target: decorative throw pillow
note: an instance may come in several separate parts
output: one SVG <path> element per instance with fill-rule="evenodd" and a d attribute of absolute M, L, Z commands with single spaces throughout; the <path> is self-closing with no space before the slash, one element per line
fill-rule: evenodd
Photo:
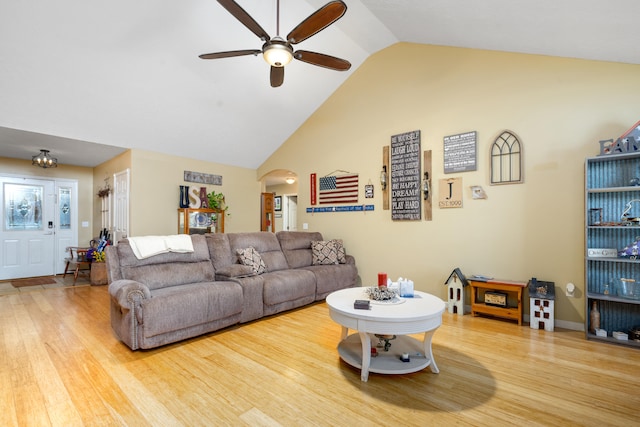
<path fill-rule="evenodd" d="M 256 274 L 261 274 L 267 271 L 266 265 L 263 260 L 258 251 L 253 247 L 249 247 L 245 249 L 237 249 L 236 253 L 241 264 L 246 265 L 252 267 Z"/>
<path fill-rule="evenodd" d="M 331 241 L 311 241 L 312 255 L 312 265 L 325 265 L 338 264 L 338 253 L 337 248 L 335 243 Z"/>
<path fill-rule="evenodd" d="M 336 247 L 337 253 L 337 259 L 339 264 L 345 264 L 346 262 L 346 252 L 344 248 L 343 241 L 340 239 L 333 239 L 329 242 L 333 242 Z"/>

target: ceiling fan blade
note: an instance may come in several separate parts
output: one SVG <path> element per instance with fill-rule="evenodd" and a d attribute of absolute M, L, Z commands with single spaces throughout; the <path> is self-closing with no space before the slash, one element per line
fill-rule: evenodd
<path fill-rule="evenodd" d="M 213 53 L 204 54 L 198 55 L 202 59 L 215 59 L 232 57 L 250 55 L 257 55 L 263 52 L 262 51 L 253 49 L 254 50 L 245 50 L 229 51 Z"/>
<path fill-rule="evenodd" d="M 316 34 L 343 16 L 347 9 L 346 4 L 340 0 L 335 0 L 326 4 L 304 20 L 287 35 L 287 39 L 289 43 L 294 44 L 299 43 Z"/>
<path fill-rule="evenodd" d="M 350 69 L 351 63 L 343 59 L 324 54 L 309 51 L 299 50 L 294 53 L 294 58 L 310 64 L 335 70 L 340 71 L 345 71 Z"/>
<path fill-rule="evenodd" d="M 282 85 L 283 84 L 284 76 L 284 67 L 277 67 L 271 66 L 270 77 L 270 82 L 272 87 L 278 87 Z"/>
<path fill-rule="evenodd" d="M 266 41 L 271 38 L 268 34 L 246 11 L 233 0 L 218 0 L 219 5 L 220 4 L 239 21 L 244 25 L 251 31 L 264 41 Z"/>

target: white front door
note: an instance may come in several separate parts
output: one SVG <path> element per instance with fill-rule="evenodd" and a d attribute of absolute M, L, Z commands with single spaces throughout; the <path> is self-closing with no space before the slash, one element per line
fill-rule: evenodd
<path fill-rule="evenodd" d="M 53 275 L 55 267 L 54 255 L 55 233 L 56 224 L 55 219 L 55 202 L 54 181 L 34 178 L 0 177 L 0 181 L 2 205 L 1 210 L 3 223 L 0 229 L 0 280 L 6 280 L 27 277 Z"/>
<path fill-rule="evenodd" d="M 55 216 L 57 221 L 56 226 L 56 242 L 54 251 L 55 261 L 55 274 L 63 274 L 66 266 L 66 259 L 69 255 L 68 246 L 78 246 L 78 210 L 77 191 L 78 183 L 74 180 L 56 180 L 57 207 Z M 83 242 L 83 246 L 87 246 L 87 243 Z"/>

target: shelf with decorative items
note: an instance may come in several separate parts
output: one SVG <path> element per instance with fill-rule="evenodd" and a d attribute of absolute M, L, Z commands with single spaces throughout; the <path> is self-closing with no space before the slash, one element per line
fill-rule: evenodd
<path fill-rule="evenodd" d="M 587 339 L 597 340 L 640 348 L 640 153 L 610 154 L 586 159 L 585 166 L 585 329 Z"/>
<path fill-rule="evenodd" d="M 178 208 L 178 234 L 194 234 L 217 233 L 224 233 L 224 223 L 225 211 L 220 209 L 200 208 L 196 209 L 188 208 Z"/>

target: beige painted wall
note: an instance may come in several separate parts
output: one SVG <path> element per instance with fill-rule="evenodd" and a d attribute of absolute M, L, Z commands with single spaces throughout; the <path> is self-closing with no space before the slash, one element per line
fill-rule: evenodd
<path fill-rule="evenodd" d="M 224 178 L 222 186 L 207 185 L 207 193 L 214 191 L 224 193 L 230 214 L 225 219 L 225 232 L 258 231 L 260 227 L 259 222 L 260 191 L 261 185 L 257 179 L 255 170 L 219 164 L 213 162 L 170 156 L 158 153 L 140 150 L 131 150 L 130 232 L 132 236 L 173 234 L 177 233 L 177 210 L 179 206 L 179 185 L 195 185 L 184 181 L 184 170 L 220 175 Z"/>
<path fill-rule="evenodd" d="M 93 208 L 92 202 L 93 190 L 93 172 L 91 168 L 87 168 L 60 164 L 57 168 L 44 169 L 33 166 L 30 160 L 22 160 L 0 157 L 0 172 L 4 174 L 13 175 L 22 175 L 41 178 L 48 178 L 69 179 L 78 181 L 78 245 L 87 245 L 92 238 L 93 234 L 92 228 Z M 90 226 L 85 228 L 81 227 L 83 221 L 89 222 Z"/>
<path fill-rule="evenodd" d="M 99 190 L 105 188 L 107 182 L 113 191 L 113 175 L 131 169 L 131 150 L 127 150 L 121 154 L 97 166 L 93 170 L 93 178 L 94 184 L 93 193 L 94 197 L 93 200 L 94 204 L 93 217 L 93 233 L 94 237 L 99 236 L 102 225 L 101 201 L 97 196 Z"/>
<path fill-rule="evenodd" d="M 310 201 L 309 185 L 299 185 L 298 230 L 306 222 L 311 230 L 321 231 L 325 238 L 343 238 L 348 252 L 355 255 L 364 286 L 376 283 L 376 272 L 385 271 L 394 279 L 400 276 L 412 278 L 418 289 L 446 297 L 445 281 L 453 269 L 459 266 L 465 275 L 483 274 L 501 278 L 527 281 L 532 277 L 557 283 L 556 319 L 580 324 L 584 318 L 583 213 L 584 199 L 583 180 L 584 158 L 598 154 L 598 140 L 618 137 L 640 118 L 636 97 L 640 90 L 640 66 L 634 65 L 400 43 L 379 52 L 369 58 L 258 170 L 258 177 L 274 169 L 288 169 L 298 174 L 301 182 L 307 182 L 310 172 L 322 176 L 338 169 L 360 173 L 360 202 L 376 204 L 374 213 L 304 213 Z M 462 177 L 464 188 L 463 209 L 433 209 L 433 221 L 391 221 L 390 211 L 383 211 L 379 181 L 383 148 L 394 134 L 421 129 L 422 149 L 433 152 L 433 182 L 450 177 Z M 489 186 L 489 146 L 505 128 L 517 133 L 524 145 L 524 184 Z M 445 175 L 443 171 L 443 137 L 468 131 L 478 131 L 478 171 Z M 482 185 L 489 196 L 487 200 L 471 200 L 469 185 Z M 567 298 L 563 291 L 567 281 L 578 286 L 577 298 Z M 375 185 L 375 199 L 364 199 L 364 186 L 370 179 Z"/>
<path fill-rule="evenodd" d="M 57 168 L 44 170 L 36 168 L 28 161 L 0 157 L 0 169 L 2 173 L 44 177 L 53 177 L 78 180 L 79 204 L 79 222 L 88 221 L 91 225 L 87 228 L 79 228 L 79 244 L 86 243 L 99 234 L 101 226 L 100 201 L 97 195 L 99 189 L 105 186 L 105 177 L 111 182 L 112 174 L 131 169 L 131 214 L 130 223 L 132 235 L 165 234 L 175 234 L 177 230 L 177 211 L 179 200 L 179 185 L 190 185 L 183 180 L 184 170 L 188 170 L 223 175 L 223 186 L 206 186 L 209 192 L 213 190 L 225 193 L 230 215 L 225 218 L 225 228 L 226 232 L 241 231 L 258 231 L 259 227 L 260 184 L 257 179 L 255 170 L 172 156 L 140 150 L 130 150 L 92 169 L 65 165 L 61 165 Z"/>
<path fill-rule="evenodd" d="M 79 212 L 78 219 L 78 244 L 87 246 L 91 239 L 98 235 L 101 228 L 101 207 L 100 200 L 97 196 L 99 189 L 105 187 L 105 178 L 111 183 L 113 174 L 129 169 L 131 174 L 130 196 L 131 200 L 130 229 L 131 235 L 152 235 L 175 234 L 177 230 L 177 211 L 179 204 L 179 185 L 194 185 L 183 180 L 185 170 L 222 175 L 223 179 L 223 186 L 207 186 L 207 193 L 214 190 L 225 194 L 230 214 L 225 219 L 225 232 L 252 231 L 259 231 L 259 213 L 261 185 L 257 178 L 255 170 L 219 164 L 202 160 L 189 159 L 134 149 L 126 152 L 92 169 L 61 164 L 58 168 L 44 170 L 32 166 L 30 161 L 0 157 L 0 170 L 2 174 L 41 177 L 73 179 L 78 181 Z M 79 226 L 84 220 L 90 223 L 86 229 Z"/>

